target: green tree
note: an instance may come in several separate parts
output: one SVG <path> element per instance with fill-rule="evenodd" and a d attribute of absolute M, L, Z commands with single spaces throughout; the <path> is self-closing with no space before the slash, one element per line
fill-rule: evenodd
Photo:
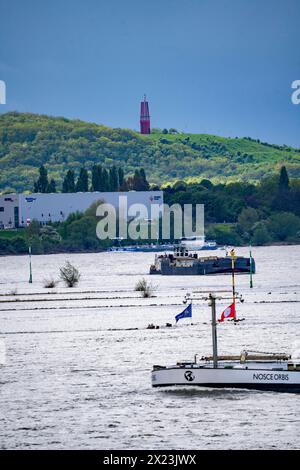
<path fill-rule="evenodd" d="M 127 178 L 124 178 L 122 183 L 119 187 L 119 190 L 125 192 L 123 191 L 128 191 L 129 189 L 129 178 L 125 179 Z"/>
<path fill-rule="evenodd" d="M 278 186 L 276 194 L 273 201 L 272 208 L 277 211 L 285 211 L 283 212 L 289 211 L 292 203 L 292 196 L 290 192 L 290 186 L 288 174 L 285 166 L 282 166 L 280 172 Z"/>
<path fill-rule="evenodd" d="M 178 180 L 178 181 L 175 182 L 173 186 L 173 190 L 176 192 L 186 191 L 187 189 L 187 184 L 183 181 Z"/>
<path fill-rule="evenodd" d="M 135 170 L 133 178 L 133 189 L 137 191 L 142 191 L 144 188 L 143 179 L 141 175 L 139 170 Z"/>
<path fill-rule="evenodd" d="M 47 192 L 50 193 L 56 193 L 56 183 L 54 179 L 52 178 L 50 181 L 49 186 L 48 184 Z"/>
<path fill-rule="evenodd" d="M 255 223 L 259 221 L 259 215 L 256 209 L 249 207 L 245 207 L 247 208 L 242 209 L 238 217 L 238 224 L 240 229 L 242 233 L 245 232 L 249 233 L 253 227 Z"/>
<path fill-rule="evenodd" d="M 120 189 L 123 185 L 124 181 L 124 172 L 122 168 L 120 166 L 118 169 L 118 175 L 119 187 Z"/>
<path fill-rule="evenodd" d="M 68 170 L 63 181 L 62 190 L 63 193 L 74 193 L 75 191 L 75 175 L 73 170 Z"/>
<path fill-rule="evenodd" d="M 86 169 L 82 167 L 79 174 L 75 189 L 77 193 L 78 192 L 87 192 L 88 190 L 88 173 Z"/>
<path fill-rule="evenodd" d="M 211 189 L 213 186 L 212 182 L 210 180 L 206 179 L 202 179 L 200 183 L 200 185 L 207 189 Z"/>
<path fill-rule="evenodd" d="M 110 169 L 109 174 L 109 185 L 110 191 L 118 191 L 119 185 L 118 172 L 116 167 L 114 166 Z"/>
<path fill-rule="evenodd" d="M 282 191 L 290 190 L 288 189 L 290 188 L 289 177 L 285 166 L 282 166 L 280 171 L 279 182 L 279 190 Z"/>
<path fill-rule="evenodd" d="M 49 184 L 48 179 L 48 175 L 47 170 L 44 165 L 41 165 L 39 169 L 39 176 L 38 180 L 34 183 L 34 192 L 39 193 L 47 193 L 48 191 Z"/>
<path fill-rule="evenodd" d="M 260 222 L 254 230 L 252 240 L 252 244 L 256 246 L 260 246 L 265 245 L 271 242 L 271 237 L 267 228 L 265 224 Z"/>
<path fill-rule="evenodd" d="M 142 181 L 143 191 L 148 191 L 150 187 L 150 186 L 147 180 L 146 173 L 143 167 L 142 169 L 141 167 L 140 172 L 140 176 Z"/>
<path fill-rule="evenodd" d="M 110 190 L 110 186 L 109 175 L 108 171 L 104 168 L 102 172 L 102 191 L 104 191 L 105 192 Z"/>
<path fill-rule="evenodd" d="M 233 226 L 227 225 L 223 224 L 225 225 L 210 226 L 206 234 L 207 239 L 211 239 L 216 241 L 218 244 L 223 245 L 238 245 L 242 242 L 241 238 L 238 234 Z"/>
<path fill-rule="evenodd" d="M 274 176 L 263 178 L 257 188 L 257 204 L 261 209 L 265 209 L 268 213 L 274 204 L 274 199 L 278 193 L 278 175 Z"/>
<path fill-rule="evenodd" d="M 141 170 L 136 169 L 133 176 L 128 178 L 127 180 L 128 188 L 129 190 L 142 191 L 148 191 L 149 189 L 149 184 L 146 178 L 145 170 L 141 169 Z"/>
<path fill-rule="evenodd" d="M 292 213 L 286 212 L 280 212 L 282 213 L 277 213 L 270 216 L 267 221 L 267 225 L 269 230 L 273 235 L 276 240 L 284 241 L 291 237 L 296 237 L 300 229 L 300 218 Z"/>
<path fill-rule="evenodd" d="M 20 236 L 15 236 L 17 237 L 14 237 L 9 241 L 11 246 L 12 250 L 13 251 L 17 253 L 27 253 L 28 251 L 28 246 L 25 239 L 24 238 Z"/>
<path fill-rule="evenodd" d="M 91 190 L 94 191 L 102 191 L 102 185 L 103 187 L 102 180 L 102 169 L 101 165 L 94 165 L 92 168 L 92 183 Z"/>
<path fill-rule="evenodd" d="M 10 241 L 8 239 L 0 237 L 0 253 L 3 254 L 11 253 L 13 251 L 10 245 Z"/>

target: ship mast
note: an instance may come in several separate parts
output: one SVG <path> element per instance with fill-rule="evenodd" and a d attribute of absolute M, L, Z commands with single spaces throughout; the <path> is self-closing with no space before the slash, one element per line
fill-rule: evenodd
<path fill-rule="evenodd" d="M 233 298 L 234 314 L 234 321 L 236 321 L 236 301 L 235 282 L 235 252 L 233 248 L 230 252 L 231 259 L 232 265 L 232 294 Z"/>
<path fill-rule="evenodd" d="M 216 297 L 211 293 L 210 292 L 209 296 L 212 315 L 212 336 L 213 356 L 213 366 L 214 368 L 218 368 L 218 362 L 217 341 L 217 332 L 216 311 Z"/>
<path fill-rule="evenodd" d="M 222 296 L 218 296 L 214 293 L 209 293 L 209 296 L 192 297 L 188 292 L 185 296 L 185 304 L 188 300 L 192 303 L 192 300 L 209 300 L 209 304 L 211 308 L 211 316 L 212 314 L 211 320 L 212 332 L 213 364 L 213 368 L 218 368 L 218 357 L 217 334 L 217 330 L 216 307 L 216 300 L 230 299 L 232 297 Z M 244 302 L 242 295 L 238 294 L 239 293 L 234 292 L 234 297 L 235 303 L 238 299 L 239 301 Z M 231 292 L 226 290 L 224 291 L 220 290 L 216 292 Z M 196 293 L 202 293 L 199 291 Z"/>

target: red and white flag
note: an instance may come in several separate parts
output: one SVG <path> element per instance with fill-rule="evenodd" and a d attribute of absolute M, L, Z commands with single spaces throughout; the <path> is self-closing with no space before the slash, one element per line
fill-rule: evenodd
<path fill-rule="evenodd" d="M 233 303 L 229 306 L 222 312 L 221 317 L 221 318 L 217 321 L 222 322 L 226 319 L 230 318 L 234 318 L 235 316 L 235 304 Z"/>

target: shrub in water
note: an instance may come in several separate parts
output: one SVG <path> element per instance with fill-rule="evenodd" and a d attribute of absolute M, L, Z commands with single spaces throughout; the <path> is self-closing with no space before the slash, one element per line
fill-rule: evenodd
<path fill-rule="evenodd" d="M 56 286 L 58 282 L 59 281 L 52 279 L 54 278 L 47 278 L 49 279 L 44 279 L 44 287 L 47 288 L 52 288 L 56 287 Z"/>
<path fill-rule="evenodd" d="M 61 279 L 65 282 L 66 286 L 71 287 L 76 286 L 78 283 L 80 278 L 80 274 L 77 268 L 74 266 L 68 261 L 67 260 L 64 266 L 60 268 L 60 275 Z"/>
<path fill-rule="evenodd" d="M 154 287 L 151 282 L 147 282 L 147 280 L 143 278 L 142 280 L 138 281 L 135 287 L 135 290 L 139 292 L 141 292 L 142 297 L 146 298 L 151 297 L 153 293 Z"/>

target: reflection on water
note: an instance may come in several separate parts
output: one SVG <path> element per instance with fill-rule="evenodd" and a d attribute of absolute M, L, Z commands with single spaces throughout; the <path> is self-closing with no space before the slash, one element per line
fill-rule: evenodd
<path fill-rule="evenodd" d="M 203 397 L 219 398 L 236 399 L 242 399 L 250 393 L 262 393 L 262 392 L 251 390 L 248 391 L 235 389 L 226 388 L 222 389 L 216 388 L 210 388 L 190 386 L 186 387 L 182 386 L 174 388 L 168 387 L 158 390 L 163 393 L 176 396 L 180 398 L 193 397 L 195 396 L 200 398 Z"/>

